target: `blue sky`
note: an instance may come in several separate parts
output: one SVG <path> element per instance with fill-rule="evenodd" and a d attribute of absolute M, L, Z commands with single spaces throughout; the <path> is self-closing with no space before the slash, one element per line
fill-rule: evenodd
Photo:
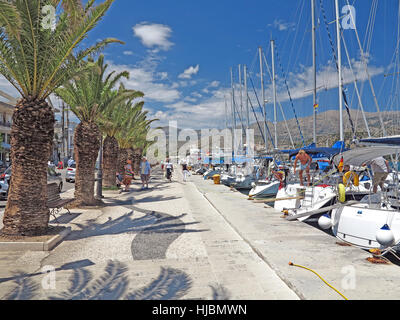
<path fill-rule="evenodd" d="M 90 34 L 84 43 L 91 44 L 97 40 L 112 37 L 125 41 L 125 45 L 110 45 L 104 52 L 111 69 L 119 71 L 128 70 L 132 76 L 126 83 L 127 87 L 143 91 L 145 95 L 145 105 L 151 115 L 160 118 L 158 125 L 166 125 L 170 119 L 178 121 L 178 126 L 197 129 L 207 127 L 223 128 L 225 124 L 225 97 L 230 109 L 230 81 L 229 68 L 233 68 L 237 82 L 238 65 L 246 64 L 260 96 L 260 82 L 257 49 L 262 45 L 269 67 L 271 63 L 269 40 L 276 40 L 277 50 L 288 82 L 297 116 L 301 117 L 312 114 L 312 96 L 304 91 L 311 89 L 311 24 L 310 1 L 286 0 L 280 1 L 258 0 L 236 1 L 150 0 L 144 1 L 116 0 L 106 16 Z M 389 100 L 398 76 L 383 77 L 386 73 L 395 72 L 396 65 L 391 64 L 397 42 L 398 14 L 398 0 L 348 0 L 356 8 L 356 25 L 362 44 L 366 35 L 371 11 L 377 5 L 370 45 L 367 49 L 368 69 L 382 110 L 398 110 L 397 105 Z M 317 30 L 317 53 L 318 85 L 322 90 L 318 91 L 319 112 L 338 108 L 337 75 L 324 19 L 321 13 L 320 0 L 316 0 L 316 12 L 319 23 Z M 367 111 L 376 111 L 366 76 L 354 30 L 344 30 L 343 32 L 359 85 L 363 87 L 362 96 L 364 107 Z M 276 64 L 278 96 L 287 118 L 293 118 L 294 114 L 288 96 L 280 66 Z M 334 0 L 322 0 L 325 9 L 331 35 L 336 49 L 336 34 L 334 8 Z M 351 82 L 352 74 L 343 48 L 342 54 L 345 82 Z M 351 108 L 359 108 L 352 83 L 346 85 Z M 269 74 L 265 71 L 266 98 L 272 100 L 272 88 Z M 252 102 L 259 111 L 254 92 L 250 91 Z M 268 118 L 272 120 L 272 105 L 268 103 Z M 347 4 L 347 0 L 339 0 L 340 8 Z M 0 81 L 0 89 L 5 87 L 4 81 Z M 278 111 L 278 121 L 283 118 Z"/>

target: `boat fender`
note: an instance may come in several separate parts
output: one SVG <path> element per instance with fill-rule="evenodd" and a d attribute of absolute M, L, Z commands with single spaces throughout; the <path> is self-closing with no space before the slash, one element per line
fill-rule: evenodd
<path fill-rule="evenodd" d="M 319 225 L 321 229 L 326 230 L 332 227 L 332 221 L 330 216 L 326 214 L 323 214 L 318 220 L 318 225 Z"/>
<path fill-rule="evenodd" d="M 392 246 L 394 244 L 395 240 L 394 235 L 390 228 L 386 223 L 382 228 L 378 230 L 376 234 L 376 238 L 377 242 L 383 246 L 388 247 Z"/>
<path fill-rule="evenodd" d="M 343 184 L 339 184 L 338 187 L 339 202 L 344 203 L 346 200 L 345 190 L 345 186 Z"/>
<path fill-rule="evenodd" d="M 349 171 L 345 173 L 343 177 L 343 183 L 346 187 L 348 184 L 349 179 L 351 179 L 354 186 L 359 186 L 359 178 L 358 174 L 353 171 Z"/>

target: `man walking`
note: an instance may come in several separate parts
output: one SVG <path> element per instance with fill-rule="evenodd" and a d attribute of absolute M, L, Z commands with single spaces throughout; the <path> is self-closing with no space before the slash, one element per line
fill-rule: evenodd
<path fill-rule="evenodd" d="M 148 189 L 148 185 L 150 176 L 151 168 L 150 164 L 147 160 L 147 158 L 143 156 L 142 158 L 142 162 L 140 164 L 140 170 L 142 185 L 142 190 L 144 189 Z"/>
<path fill-rule="evenodd" d="M 304 150 L 300 150 L 297 155 L 295 159 L 294 166 L 294 174 L 296 174 L 296 168 L 298 160 L 300 163 L 299 177 L 300 179 L 300 186 L 304 186 L 303 181 L 303 172 L 305 169 L 307 177 L 308 185 L 309 187 L 311 183 L 310 180 L 310 176 L 309 172 L 312 159 Z"/>

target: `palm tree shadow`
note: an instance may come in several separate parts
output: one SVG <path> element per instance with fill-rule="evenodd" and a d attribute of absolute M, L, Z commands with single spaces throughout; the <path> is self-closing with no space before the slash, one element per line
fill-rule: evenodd
<path fill-rule="evenodd" d="M 66 291 L 62 292 L 56 296 L 49 297 L 50 300 L 116 300 L 123 296 L 126 292 L 129 281 L 125 273 L 127 270 L 126 266 L 117 261 L 109 261 L 103 274 L 92 283 L 91 284 L 93 277 L 91 272 L 85 269 L 75 269 L 69 280 L 71 286 Z"/>
<path fill-rule="evenodd" d="M 166 268 L 162 267 L 161 272 L 157 279 L 153 281 L 147 286 L 127 295 L 125 299 L 132 300 L 165 300 L 178 299 L 184 296 L 188 292 L 192 285 L 192 281 L 190 277 L 184 272 L 177 269 L 170 268 Z"/>
<path fill-rule="evenodd" d="M 13 281 L 15 285 L 14 289 L 6 295 L 4 299 L 9 300 L 29 300 L 33 298 L 38 293 L 39 287 L 32 278 L 36 276 L 43 275 L 43 272 L 30 273 L 30 274 L 20 271 L 16 271 L 13 276 L 6 278 L 0 278 L 0 284 L 9 281 Z M 77 269 L 93 265 L 95 264 L 91 261 L 87 259 L 65 264 L 58 268 L 53 271 L 69 270 L 73 269 Z"/>
<path fill-rule="evenodd" d="M 230 295 L 227 289 L 224 287 L 220 285 L 216 286 L 210 286 L 212 290 L 212 291 L 213 300 L 229 300 L 230 296 Z"/>
<path fill-rule="evenodd" d="M 178 199 L 182 198 L 181 197 L 169 196 L 171 197 L 155 196 L 149 196 L 135 201 L 138 203 L 155 202 L 166 201 Z"/>
<path fill-rule="evenodd" d="M 15 286 L 13 290 L 7 294 L 4 298 L 6 300 L 29 300 L 33 298 L 37 292 L 39 288 L 39 286 L 30 278 L 23 272 L 19 271 L 16 271 L 14 277 L 14 282 Z"/>
<path fill-rule="evenodd" d="M 73 230 L 65 239 L 65 241 L 70 241 L 99 236 L 125 234 L 129 233 L 136 234 L 145 233 L 173 234 L 177 237 L 184 232 L 201 232 L 206 230 L 187 229 L 187 226 L 196 224 L 199 222 L 184 222 L 180 219 L 187 215 L 184 213 L 178 216 L 174 216 L 164 213 L 141 209 L 133 205 L 131 200 L 116 200 L 115 203 L 120 206 L 133 210 L 113 220 L 110 216 L 107 221 L 103 223 L 96 222 L 96 219 L 91 219 L 82 224 L 80 223 L 72 223 L 80 228 L 77 230 Z M 145 215 L 134 219 L 134 212 L 140 212 Z"/>
<path fill-rule="evenodd" d="M 75 269 L 69 280 L 70 284 L 69 288 L 56 296 L 52 296 L 48 299 L 55 300 L 117 300 L 121 299 L 126 300 L 159 300 L 178 299 L 185 295 L 192 286 L 192 282 L 189 276 L 185 273 L 177 269 L 161 267 L 161 271 L 157 278 L 148 285 L 140 289 L 131 292 L 127 292 L 129 281 L 127 274 L 126 276 L 127 269 L 126 265 L 118 261 L 109 261 L 103 274 L 98 278 L 94 280 L 91 272 L 85 269 Z"/>

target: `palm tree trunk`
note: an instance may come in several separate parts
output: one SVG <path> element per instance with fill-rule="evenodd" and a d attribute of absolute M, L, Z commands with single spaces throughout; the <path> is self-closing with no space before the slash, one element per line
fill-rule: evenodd
<path fill-rule="evenodd" d="M 116 186 L 116 173 L 118 170 L 118 153 L 119 149 L 117 140 L 113 137 L 107 136 L 104 141 L 103 148 L 103 187 L 111 187 Z"/>
<path fill-rule="evenodd" d="M 124 167 L 127 163 L 127 160 L 130 159 L 128 149 L 124 148 L 120 148 L 119 150 L 118 157 L 118 172 L 123 175 L 125 170 Z"/>
<path fill-rule="evenodd" d="M 75 128 L 74 141 L 74 153 L 76 161 L 75 194 L 75 201 L 68 207 L 77 207 L 98 205 L 100 201 L 95 199 L 94 195 L 95 173 L 95 167 L 100 145 L 100 132 L 96 123 L 90 122 L 82 122 Z"/>
<path fill-rule="evenodd" d="M 142 156 L 143 150 L 140 148 L 135 148 L 137 149 L 133 149 L 133 167 L 135 172 L 140 176 L 140 164 Z"/>
<path fill-rule="evenodd" d="M 2 233 L 7 235 L 26 236 L 41 235 L 45 233 L 47 229 L 49 220 L 49 209 L 47 205 L 47 163 L 51 154 L 54 132 L 54 113 L 52 109 L 45 101 L 29 100 L 21 99 L 18 103 L 13 114 L 13 122 L 11 130 L 11 151 L 12 173 L 8 199 L 4 214 Z"/>

